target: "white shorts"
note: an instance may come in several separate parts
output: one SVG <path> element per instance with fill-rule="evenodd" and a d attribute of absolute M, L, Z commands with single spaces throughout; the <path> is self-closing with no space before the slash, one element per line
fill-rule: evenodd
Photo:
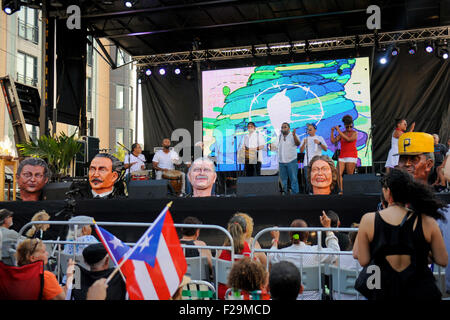
<path fill-rule="evenodd" d="M 358 158 L 347 157 L 345 158 L 339 158 L 339 162 L 350 163 L 357 163 Z"/>

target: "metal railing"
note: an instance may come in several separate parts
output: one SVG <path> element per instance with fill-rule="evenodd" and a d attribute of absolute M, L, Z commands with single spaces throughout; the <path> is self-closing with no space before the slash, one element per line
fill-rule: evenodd
<path fill-rule="evenodd" d="M 217 230 L 223 232 L 229 240 L 231 245 L 227 246 L 201 246 L 181 244 L 183 251 L 189 248 L 194 249 L 223 250 L 227 250 L 231 252 L 231 261 L 234 261 L 235 257 L 233 239 L 230 233 L 225 228 L 216 225 L 196 224 L 174 224 L 175 228 L 185 228 L 204 229 Z M 94 225 L 94 223 L 82 223 L 75 221 L 44 221 L 30 221 L 23 226 L 19 231 L 19 239 L 17 245 L 22 239 L 24 231 L 33 225 L 39 224 L 60 225 L 73 225 L 77 226 Z M 121 222 L 110 222 L 96 221 L 97 226 L 128 227 L 150 227 L 154 223 L 143 223 Z M 54 253 L 56 246 L 63 244 L 75 245 L 80 244 L 87 245 L 87 242 L 60 240 L 43 240 L 44 245 L 45 244 L 55 245 L 53 252 Z M 129 246 L 134 246 L 137 242 L 125 242 L 123 243 Z M 218 259 L 215 259 L 215 270 L 218 270 Z M 216 288 L 218 287 L 217 274 L 215 280 Z M 72 250 L 74 259 L 76 255 L 76 250 Z M 77 233 L 76 226 L 75 228 L 75 234 Z M 59 247 L 59 253 L 61 248 Z"/>
<path fill-rule="evenodd" d="M 301 263 L 300 267 L 300 271 L 302 274 L 303 265 L 302 254 L 315 254 L 319 255 L 318 271 L 319 287 L 319 293 L 322 297 L 322 274 L 331 275 L 328 266 L 336 265 L 338 268 L 338 283 L 340 283 L 341 265 L 341 255 L 352 255 L 352 251 L 337 251 L 327 250 L 326 252 L 322 251 L 322 232 L 330 231 L 337 232 L 357 232 L 359 228 L 334 228 L 312 227 L 303 228 L 281 227 L 272 227 L 270 228 L 266 228 L 258 232 L 253 239 L 251 246 L 251 258 L 253 258 L 256 252 L 265 252 L 267 256 L 266 270 L 269 270 L 270 258 L 270 253 L 291 253 L 298 254 Z M 297 231 L 309 232 L 316 231 L 317 233 L 317 250 L 316 252 L 300 250 L 287 250 L 286 248 L 280 249 L 255 249 L 254 245 L 263 234 L 272 231 L 278 231 L 282 232 Z M 331 255 L 337 255 L 337 259 L 332 264 L 324 265 L 319 262 L 322 254 Z M 443 267 L 436 265 L 438 271 L 434 271 L 434 275 L 439 277 L 438 285 L 441 292 L 445 292 L 445 281 L 441 281 Z M 358 277 L 360 270 L 355 268 L 355 279 Z M 341 298 L 341 291 L 339 286 L 337 291 L 339 299 Z M 359 292 L 357 292 L 356 297 L 358 300 L 359 296 Z M 359 263 L 355 266 L 356 268 L 359 264 Z M 359 266 L 361 270 L 363 268 Z"/>
<path fill-rule="evenodd" d="M 38 44 L 39 40 L 39 27 L 29 24 L 26 23 L 20 19 L 18 19 L 18 36 L 22 38 L 30 41 L 36 44 Z"/>

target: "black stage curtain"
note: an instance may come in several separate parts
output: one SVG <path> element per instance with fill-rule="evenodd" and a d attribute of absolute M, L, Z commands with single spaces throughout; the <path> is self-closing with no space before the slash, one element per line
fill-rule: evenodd
<path fill-rule="evenodd" d="M 391 59 L 387 65 L 378 64 L 379 55 L 375 54 L 371 79 L 372 122 L 375 126 L 372 131 L 373 139 L 373 161 L 385 161 L 390 147 L 395 118 L 406 118 L 409 124 L 416 121 L 415 131 L 422 131 L 430 133 L 438 133 L 441 138 L 441 142 L 445 144 L 450 134 L 450 63 L 427 53 L 423 49 L 423 45 L 419 44 L 416 55 L 408 55 L 408 46 L 400 46 L 400 55 Z M 159 145 L 162 137 L 169 136 L 175 128 L 191 128 L 196 113 L 201 114 L 198 83 L 196 80 L 187 80 L 182 77 L 164 77 L 154 74 L 149 81 L 142 81 L 144 125 L 144 142 L 147 148 Z M 236 60 L 214 62 L 217 68 L 231 68 L 242 67 L 251 65 L 248 60 Z M 321 60 L 342 58 L 349 55 L 343 49 L 332 53 L 324 52 L 314 54 L 313 59 Z M 361 56 L 370 56 L 371 50 L 362 49 Z M 264 65 L 268 61 L 258 61 L 256 65 Z M 305 61 L 300 58 L 298 62 Z M 282 60 L 275 63 L 283 63 Z"/>
<path fill-rule="evenodd" d="M 166 76 L 157 75 L 157 69 L 153 70 L 154 74 L 148 80 L 142 80 L 143 121 L 144 125 L 144 142 L 146 150 L 152 151 L 154 146 L 160 146 L 163 138 L 170 138 L 173 130 L 180 128 L 186 128 L 191 134 L 191 143 L 193 143 L 194 119 L 198 118 L 200 107 L 199 93 L 196 77 L 187 79 L 184 75 L 177 76 L 173 74 L 172 70 L 166 68 Z"/>
<path fill-rule="evenodd" d="M 436 133 L 441 137 L 441 142 L 445 144 L 450 136 L 450 66 L 449 62 L 426 53 L 420 44 L 415 55 L 408 55 L 408 46 L 401 46 L 400 55 L 392 59 L 384 66 L 375 61 L 371 82 L 372 112 L 372 123 L 376 125 L 373 131 L 373 160 L 378 161 L 385 161 L 391 144 L 391 136 L 395 126 L 395 118 L 406 118 L 409 126 L 412 122 L 416 123 L 415 130 L 430 133 Z"/>

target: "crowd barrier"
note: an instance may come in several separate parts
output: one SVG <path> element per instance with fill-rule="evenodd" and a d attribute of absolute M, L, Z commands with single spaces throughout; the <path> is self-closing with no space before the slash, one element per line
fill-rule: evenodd
<path fill-rule="evenodd" d="M 263 229 L 256 234 L 251 245 L 251 257 L 254 258 L 256 252 L 263 252 L 267 254 L 267 262 L 266 267 L 268 271 L 272 253 L 281 252 L 299 254 L 301 277 L 306 291 L 318 291 L 320 297 L 323 293 L 322 275 L 331 276 L 332 289 L 336 294 L 335 298 L 354 296 L 358 299 L 360 294 L 353 289 L 354 281 L 359 273 L 360 265 L 356 264 L 353 270 L 342 269 L 340 263 L 342 255 L 352 255 L 352 251 L 329 251 L 323 252 L 322 243 L 322 233 L 327 231 L 342 232 L 353 232 L 359 230 L 355 228 L 326 228 L 310 227 L 306 228 L 273 227 Z M 304 251 L 297 251 L 282 249 L 255 249 L 254 244 L 262 235 L 272 231 L 286 232 L 294 231 L 317 232 L 318 252 Z M 217 290 L 218 282 L 227 283 L 227 277 L 232 265 L 232 261 L 241 256 L 235 254 L 231 235 L 227 230 L 220 226 L 215 225 L 175 224 L 175 228 L 186 228 L 218 230 L 226 235 L 230 242 L 230 246 L 200 246 L 181 244 L 183 250 L 190 248 L 194 249 L 227 250 L 231 251 L 231 261 L 225 261 L 212 256 L 213 268 L 213 281 Z M 212 279 L 203 273 L 207 264 L 207 257 L 201 256 L 194 258 L 187 258 L 188 268 L 186 275 L 190 276 L 193 281 L 209 281 Z M 86 245 L 86 242 L 58 240 L 43 240 L 50 250 L 52 256 L 57 256 L 58 262 L 58 279 L 64 268 L 61 265 L 61 245 L 69 244 L 74 245 L 79 244 Z M 335 265 L 329 265 L 321 263 L 313 267 L 303 267 L 302 258 L 304 254 L 318 254 L 320 259 L 322 254 L 337 255 Z M 109 222 L 100 221 L 95 224 L 104 227 L 112 226 L 129 227 L 150 227 L 153 223 Z M 438 265 L 434 273 L 441 291 L 445 293 L 445 272 Z M 90 223 L 62 221 L 45 221 L 50 225 L 85 225 Z M 30 227 L 34 224 L 42 224 L 42 221 L 34 221 L 26 224 L 19 231 L 20 237 Z M 81 259 L 77 257 L 74 250 L 71 257 L 79 263 Z M 123 242 L 127 245 L 133 246 L 137 243 Z"/>

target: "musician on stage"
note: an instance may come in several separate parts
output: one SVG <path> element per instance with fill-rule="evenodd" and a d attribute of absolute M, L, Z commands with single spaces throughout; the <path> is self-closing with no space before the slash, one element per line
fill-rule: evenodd
<path fill-rule="evenodd" d="M 182 161 L 179 156 L 174 150 L 170 150 L 171 143 L 170 139 L 166 138 L 161 142 L 163 149 L 156 152 L 152 160 L 153 166 L 155 170 L 156 174 L 156 179 L 161 180 L 166 172 L 168 174 L 175 171 L 181 175 L 182 182 L 181 193 L 184 194 L 185 192 L 185 188 L 186 182 L 185 173 L 180 171 L 175 170 L 175 165 L 180 165 Z"/>
<path fill-rule="evenodd" d="M 143 170 L 145 170 L 145 165 L 146 159 L 144 155 L 142 153 L 142 148 L 140 144 L 136 143 L 134 143 L 131 147 L 131 153 L 125 155 L 124 164 L 124 169 L 126 169 L 126 179 L 124 180 L 128 181 L 129 175 L 133 172 Z"/>
<path fill-rule="evenodd" d="M 300 144 L 300 140 L 296 133 L 296 129 L 294 128 L 291 133 L 289 123 L 285 122 L 281 125 L 281 133 L 278 140 L 278 148 L 279 170 L 280 179 L 282 183 L 284 193 L 287 193 L 287 183 L 288 177 L 291 184 L 291 189 L 293 194 L 299 193 L 298 176 L 297 152 L 297 148 Z"/>
<path fill-rule="evenodd" d="M 322 153 L 322 151 L 327 151 L 327 145 L 324 138 L 322 136 L 316 135 L 317 128 L 316 125 L 311 123 L 312 124 L 307 124 L 307 132 L 308 136 L 303 139 L 301 143 L 300 151 L 301 153 L 305 152 L 304 160 L 303 163 L 305 172 L 305 176 L 308 176 L 308 172 L 310 168 L 310 162 L 314 156 L 320 156 Z M 311 186 L 309 179 L 306 179 L 306 184 L 309 190 Z"/>
<path fill-rule="evenodd" d="M 257 131 L 254 122 L 249 122 L 247 126 L 248 131 L 248 135 L 244 136 L 244 143 L 241 145 L 245 152 L 245 167 L 244 165 L 245 176 L 259 176 L 261 172 L 261 166 L 263 157 L 262 154 L 262 150 L 265 145 L 265 140 L 263 136 Z"/>

